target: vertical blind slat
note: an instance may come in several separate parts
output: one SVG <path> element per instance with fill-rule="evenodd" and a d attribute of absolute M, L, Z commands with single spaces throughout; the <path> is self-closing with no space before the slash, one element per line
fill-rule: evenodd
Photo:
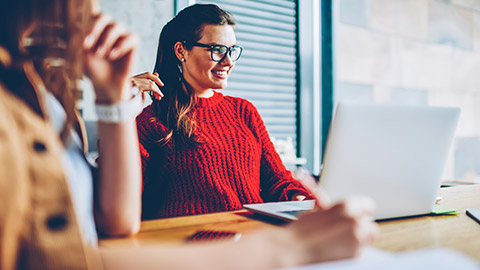
<path fill-rule="evenodd" d="M 245 98 L 253 103 L 258 109 L 263 118 L 271 137 L 282 138 L 291 137 L 295 143 L 297 134 L 297 122 L 296 117 L 298 109 L 296 104 L 298 83 L 296 75 L 297 65 L 297 54 L 296 1 L 290 0 L 197 0 L 196 3 L 213 3 L 230 12 L 235 16 L 239 25 L 236 27 L 237 43 L 243 45 L 245 49 L 244 55 L 237 63 L 230 79 L 228 88 L 223 90 L 223 94 Z"/>

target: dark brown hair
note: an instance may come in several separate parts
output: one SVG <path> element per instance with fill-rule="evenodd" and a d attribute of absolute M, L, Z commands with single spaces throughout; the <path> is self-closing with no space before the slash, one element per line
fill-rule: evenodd
<path fill-rule="evenodd" d="M 0 57 L 0 81 L 13 93 L 28 103 L 40 116 L 45 117 L 45 111 L 42 107 L 42 101 L 39 90 L 44 86 L 60 101 L 67 114 L 67 123 L 61 135 L 65 142 L 70 127 L 79 125 L 75 104 L 78 91 L 77 86 L 77 81 L 83 75 L 82 57 L 82 47 L 84 34 L 90 15 L 90 1 L 76 0 L 16 0 L 14 1 L 2 1 L 0 5 L 0 47 L 4 53 Z"/>
<path fill-rule="evenodd" d="M 205 25 L 235 25 L 235 20 L 231 14 L 212 4 L 196 4 L 186 8 L 181 11 L 163 27 L 160 35 L 156 61 L 154 72 L 158 73 L 164 85 L 161 90 L 165 96 L 159 101 L 152 96 L 153 104 L 157 116 L 169 129 L 169 133 L 159 142 L 166 143 L 173 136 L 182 143 L 189 146 L 193 146 L 198 145 L 199 141 L 195 134 L 195 116 L 192 110 L 196 103 L 194 92 L 190 85 L 185 81 L 181 69 L 181 63 L 176 56 L 173 48 L 175 43 L 184 41 L 191 42 L 195 42 L 201 39 Z M 191 50 L 193 48 L 184 45 L 187 50 Z"/>

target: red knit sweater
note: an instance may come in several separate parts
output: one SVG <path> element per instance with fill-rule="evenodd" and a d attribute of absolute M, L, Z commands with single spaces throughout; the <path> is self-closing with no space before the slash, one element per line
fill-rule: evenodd
<path fill-rule="evenodd" d="M 252 104 L 244 99 L 226 96 L 216 92 L 209 98 L 199 98 L 195 109 L 198 134 L 204 143 L 192 149 L 174 143 L 173 139 L 163 146 L 157 142 L 168 130 L 154 115 L 153 106 L 149 106 L 137 117 L 144 181 L 142 218 L 147 219 L 199 214 L 241 209 L 243 204 L 260 203 L 266 201 L 275 201 L 290 200 L 294 194 L 302 194 L 308 196 L 308 192 L 299 181 L 295 180 L 283 165 L 270 139 L 260 115 Z"/>

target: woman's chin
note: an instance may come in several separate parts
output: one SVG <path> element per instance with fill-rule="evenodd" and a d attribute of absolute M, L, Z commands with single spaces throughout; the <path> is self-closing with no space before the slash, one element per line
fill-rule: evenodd
<path fill-rule="evenodd" d="M 222 89 L 226 89 L 228 85 L 227 81 L 225 80 L 226 81 L 220 84 L 217 85 L 219 86 L 215 89 L 221 90 Z"/>

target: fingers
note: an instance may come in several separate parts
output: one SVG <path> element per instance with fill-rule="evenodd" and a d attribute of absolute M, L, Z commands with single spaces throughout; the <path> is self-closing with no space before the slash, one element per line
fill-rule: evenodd
<path fill-rule="evenodd" d="M 331 208 L 340 208 L 340 211 L 344 211 L 344 215 L 346 215 L 358 218 L 368 216 L 371 220 L 375 209 L 375 204 L 373 200 L 367 197 L 360 196 L 356 197 L 347 198 L 343 203 L 339 203 Z"/>
<path fill-rule="evenodd" d="M 109 56 L 113 53 L 112 48 L 116 43 L 120 43 L 124 44 L 126 42 L 122 42 L 125 40 L 125 35 L 127 35 L 126 28 L 119 24 L 112 24 L 114 25 L 109 25 L 105 29 L 102 35 L 102 37 L 104 37 L 102 42 L 98 45 L 97 52 L 98 55 L 104 57 L 108 55 Z M 107 52 L 111 53 L 107 54 Z"/>
<path fill-rule="evenodd" d="M 362 246 L 371 245 L 376 237 L 380 232 L 378 224 L 374 222 L 369 218 L 368 217 L 364 217 L 362 221 L 361 219 L 360 225 L 357 232 L 359 236 L 360 242 Z"/>
<path fill-rule="evenodd" d="M 336 216 L 339 223 L 344 224 L 344 228 L 351 233 L 351 241 L 356 242 L 360 247 L 371 244 L 378 233 L 378 225 L 373 220 L 373 214 L 375 209 L 375 205 L 372 199 L 365 197 L 352 197 L 341 203 L 334 205 L 330 210 L 332 215 Z"/>
<path fill-rule="evenodd" d="M 151 72 L 147 72 L 135 76 L 131 78 L 132 84 L 134 86 L 138 87 L 139 90 L 143 92 L 147 92 L 149 91 L 153 92 L 154 96 L 157 100 L 159 100 L 164 96 L 160 89 L 159 89 L 158 85 L 163 86 L 163 82 L 158 78 L 158 75 L 156 76 L 150 73 Z"/>
<path fill-rule="evenodd" d="M 101 14 L 97 14 L 99 15 L 94 15 L 92 20 L 93 22 L 93 26 L 91 30 L 85 39 L 84 44 L 84 49 L 89 50 L 93 48 L 97 47 L 97 44 L 104 30 L 109 24 L 113 24 L 113 22 L 109 16 Z"/>
<path fill-rule="evenodd" d="M 331 201 L 330 198 L 327 193 L 322 187 L 318 185 L 313 190 L 317 202 L 317 206 L 321 209 L 324 209 L 330 206 L 331 205 Z"/>
<path fill-rule="evenodd" d="M 313 213 L 302 216 L 298 222 L 292 224 L 290 228 L 295 232 L 297 242 L 302 243 L 304 250 L 304 254 L 309 254 L 308 261 L 320 261 L 354 257 L 358 255 L 363 247 L 372 243 L 378 233 L 378 225 L 372 221 L 372 214 L 374 210 L 374 206 L 373 201 L 367 198 L 359 197 L 349 199 L 344 202 L 336 204 L 325 210 L 320 210 Z"/>
<path fill-rule="evenodd" d="M 106 52 L 111 51 L 108 55 L 109 58 L 114 61 L 122 58 L 126 55 L 131 52 L 137 47 L 139 42 L 137 36 L 135 35 L 130 35 L 119 39 L 115 44 L 115 46 L 110 48 L 107 46 L 105 50 Z"/>
<path fill-rule="evenodd" d="M 135 49 L 139 43 L 137 36 L 128 31 L 128 29 L 121 24 L 115 22 L 107 15 L 100 14 L 94 16 L 93 22 L 93 26 L 90 32 L 87 36 L 84 42 L 84 49 L 96 54 L 96 56 L 103 57 L 107 57 L 111 60 L 118 60 Z"/>
<path fill-rule="evenodd" d="M 294 201 L 302 201 L 306 199 L 306 196 L 302 195 L 297 195 L 295 196 L 294 197 Z"/>
<path fill-rule="evenodd" d="M 326 193 L 320 187 L 317 183 L 316 180 L 311 173 L 302 167 L 298 167 L 293 174 L 292 171 L 292 176 L 303 184 L 305 188 L 309 191 L 310 195 L 315 199 L 316 203 L 316 207 L 323 209 L 330 205 L 330 202 Z"/>
<path fill-rule="evenodd" d="M 157 72 L 153 73 L 153 74 L 149 72 L 145 72 L 145 73 L 140 74 L 133 77 L 134 78 L 139 78 L 148 79 L 153 81 L 160 86 L 164 86 L 163 82 L 161 81 Z"/>
<path fill-rule="evenodd" d="M 100 13 L 101 9 L 100 6 L 99 1 L 95 0 L 90 0 L 90 6 L 91 10 L 90 10 L 92 14 L 96 14 Z"/>

